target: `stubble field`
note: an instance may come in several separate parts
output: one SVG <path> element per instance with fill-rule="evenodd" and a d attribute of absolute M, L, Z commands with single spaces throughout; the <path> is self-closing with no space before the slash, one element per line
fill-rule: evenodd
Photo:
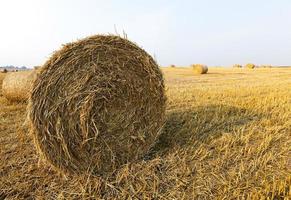
<path fill-rule="evenodd" d="M 234 69 L 210 68 L 208 74 L 195 76 L 190 68 L 163 68 L 168 98 L 166 115 L 167 119 L 161 135 L 149 154 L 141 161 L 126 165 L 116 172 L 116 176 L 105 180 L 95 177 L 86 177 L 64 176 L 39 158 L 35 149 L 25 121 L 26 117 L 26 103 L 10 103 L 3 97 L 0 89 L 0 200 L 6 199 L 268 199 L 290 199 L 291 193 L 291 69 Z M 0 85 L 5 75 L 0 74 Z"/>

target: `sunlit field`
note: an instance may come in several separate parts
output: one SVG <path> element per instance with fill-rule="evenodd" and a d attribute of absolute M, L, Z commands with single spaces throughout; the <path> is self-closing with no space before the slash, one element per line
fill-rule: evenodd
<path fill-rule="evenodd" d="M 65 176 L 41 159 L 37 154 L 26 123 L 26 103 L 11 103 L 3 97 L 0 89 L 0 199 L 139 199 L 283 199 L 288 200 L 291 196 L 291 68 L 234 69 L 218 68 L 210 68 L 207 74 L 195 75 L 190 68 L 174 67 L 176 68 L 163 68 L 168 97 L 166 114 L 167 118 L 162 133 L 149 153 L 142 160 L 124 166 L 116 172 L 116 176 L 104 180 L 96 177 Z M 0 74 L 0 85 L 6 74 Z"/>

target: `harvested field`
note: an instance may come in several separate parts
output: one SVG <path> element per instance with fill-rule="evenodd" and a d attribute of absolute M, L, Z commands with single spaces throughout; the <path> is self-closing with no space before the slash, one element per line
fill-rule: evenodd
<path fill-rule="evenodd" d="M 209 68 L 208 73 L 202 76 L 194 76 L 192 68 L 164 68 L 165 83 L 167 90 L 166 124 L 158 141 L 148 154 L 145 160 L 123 166 L 114 177 L 103 180 L 97 177 L 91 176 L 62 175 L 39 158 L 28 130 L 23 124 L 26 118 L 26 104 L 12 104 L 5 99 L 0 92 L 0 199 L 133 199 L 271 199 L 288 199 L 291 195 L 291 69 L 285 68 L 257 68 L 253 70 Z M 0 83 L 5 75 L 0 73 Z"/>

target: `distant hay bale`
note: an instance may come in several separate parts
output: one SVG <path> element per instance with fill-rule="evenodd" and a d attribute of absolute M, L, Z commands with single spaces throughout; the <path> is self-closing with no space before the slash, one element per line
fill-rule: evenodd
<path fill-rule="evenodd" d="M 0 72 L 3 73 L 7 73 L 9 71 L 6 69 L 4 69 Z"/>
<path fill-rule="evenodd" d="M 245 65 L 245 68 L 249 69 L 253 69 L 257 66 L 255 64 L 249 63 Z"/>
<path fill-rule="evenodd" d="M 171 68 L 175 68 L 176 66 L 172 64 L 173 65 L 170 65 Z"/>
<path fill-rule="evenodd" d="M 40 66 L 34 66 L 35 71 L 36 70 L 38 70 L 42 67 Z"/>
<path fill-rule="evenodd" d="M 164 122 L 166 101 L 163 77 L 158 65 L 150 55 L 133 43 L 118 36 L 95 35 L 66 45 L 58 51 L 44 64 L 37 80 L 35 81 L 28 108 L 32 134 L 38 149 L 42 156 L 54 166 L 65 173 L 82 174 L 93 174 L 101 176 L 106 176 L 111 174 L 123 164 L 134 161 L 143 157 L 154 143 Z"/>
<path fill-rule="evenodd" d="M 2 92 L 4 97 L 11 101 L 24 101 L 28 100 L 29 95 L 32 87 L 33 81 L 36 79 L 37 75 L 37 71 L 33 70 L 29 70 L 31 71 L 24 71 L 12 73 L 8 73 L 5 77 L 2 84 Z"/>
<path fill-rule="evenodd" d="M 261 65 L 261 68 L 272 68 L 272 66 L 270 65 Z"/>
<path fill-rule="evenodd" d="M 242 65 L 238 64 L 234 64 L 233 67 L 234 68 L 242 68 Z"/>
<path fill-rule="evenodd" d="M 198 74 L 206 74 L 208 71 L 208 67 L 205 65 L 199 64 L 196 64 L 192 65 L 192 67 L 195 73 Z"/>

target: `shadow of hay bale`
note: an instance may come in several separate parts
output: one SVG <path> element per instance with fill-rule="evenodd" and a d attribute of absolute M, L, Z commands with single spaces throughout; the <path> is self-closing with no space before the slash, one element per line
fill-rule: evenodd
<path fill-rule="evenodd" d="M 219 137 L 225 132 L 232 132 L 254 121 L 259 120 L 264 116 L 258 113 L 253 113 L 245 109 L 232 106 L 220 105 L 211 105 L 206 107 L 198 107 L 185 110 L 181 110 L 171 111 L 167 113 L 167 119 L 161 134 L 149 152 L 144 159 L 149 160 L 159 156 L 163 157 L 175 150 L 183 148 L 199 146 L 203 143 L 206 143 Z"/>

